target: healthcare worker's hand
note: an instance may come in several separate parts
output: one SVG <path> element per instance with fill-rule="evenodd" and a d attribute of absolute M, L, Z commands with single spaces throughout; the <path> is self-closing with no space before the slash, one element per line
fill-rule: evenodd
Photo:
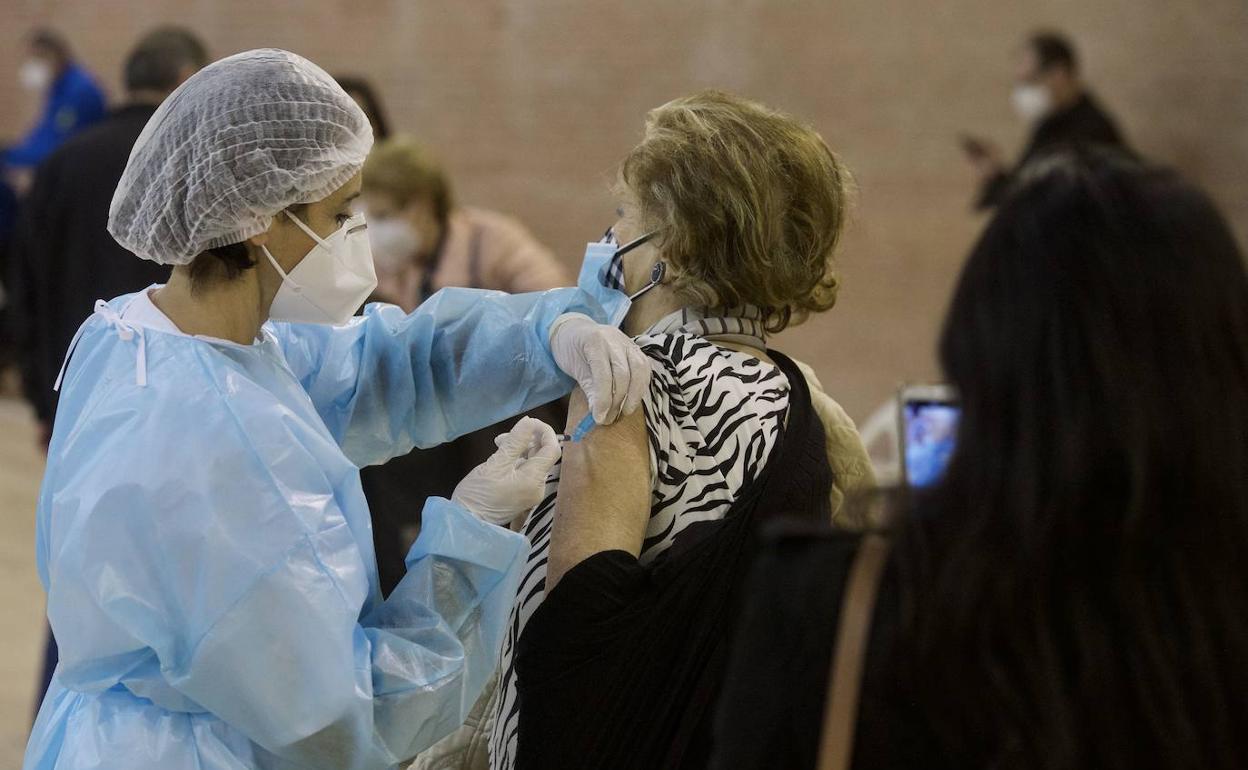
<path fill-rule="evenodd" d="M 508 432 L 496 437 L 497 450 L 486 461 L 475 468 L 458 484 L 452 496 L 452 500 L 485 521 L 504 526 L 530 510 L 541 501 L 549 472 L 561 453 L 555 430 L 539 420 L 525 416 Z"/>
<path fill-rule="evenodd" d="M 551 325 L 550 340 L 552 356 L 561 369 L 575 379 L 588 398 L 591 412 L 596 422 L 603 425 L 612 423 L 622 414 L 632 414 L 640 406 L 651 376 L 650 360 L 631 339 L 617 328 L 597 323 L 587 316 L 577 313 L 564 313 Z"/>

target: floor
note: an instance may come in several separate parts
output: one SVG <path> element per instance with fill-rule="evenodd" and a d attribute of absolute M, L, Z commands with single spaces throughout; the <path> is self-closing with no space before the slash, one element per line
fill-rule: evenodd
<path fill-rule="evenodd" d="M 19 768 L 30 724 L 33 694 L 43 643 L 43 592 L 36 573 L 34 546 L 34 509 L 43 467 L 43 456 L 37 445 L 35 424 L 26 406 L 18 400 L 0 399 L 0 461 L 0 614 L 4 631 L 0 635 L 0 768 Z"/>

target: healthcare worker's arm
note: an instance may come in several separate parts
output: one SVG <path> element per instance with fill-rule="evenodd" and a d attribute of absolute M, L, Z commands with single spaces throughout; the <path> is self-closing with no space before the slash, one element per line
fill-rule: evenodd
<path fill-rule="evenodd" d="M 437 445 L 566 395 L 575 382 L 556 365 L 549 339 L 551 326 L 562 313 L 582 313 L 600 322 L 606 317 L 590 296 L 576 289 L 562 289 L 514 296 L 492 291 L 454 288 L 441 290 L 408 316 L 395 306 L 374 304 L 344 327 L 279 323 L 271 324 L 290 367 L 310 395 L 319 413 L 349 458 L 359 466 L 377 464 L 416 448 Z M 605 363 L 597 384 L 605 402 L 613 392 L 612 377 L 626 376 L 630 366 L 648 366 L 641 352 L 613 354 L 609 367 Z M 617 381 L 614 389 L 636 394 L 629 406 L 635 408 L 646 385 L 630 387 Z M 580 380 L 589 379 L 588 363 Z M 616 413 L 624 395 L 617 394 Z"/>
<path fill-rule="evenodd" d="M 141 406 L 140 393 L 122 406 L 124 415 L 143 414 L 143 421 L 119 428 L 105 418 L 85 425 L 81 445 L 55 441 L 49 480 L 60 505 L 40 543 L 48 549 L 49 616 L 56 633 L 66 638 L 66 658 L 59 675 L 67 686 L 87 691 L 117 682 L 169 709 L 209 712 L 261 747 L 297 767 L 351 770 L 390 768 L 454 730 L 467 715 L 494 667 L 528 545 L 522 536 L 483 522 L 449 501 L 431 498 L 424 509 L 422 531 L 407 558 L 407 574 L 384 602 L 377 594 L 363 497 L 335 477 L 340 468 L 317 461 L 323 447 L 295 415 L 260 394 L 233 393 L 229 409 L 193 390 L 166 409 Z"/>
<path fill-rule="evenodd" d="M 260 746 L 300 766 L 340 770 L 389 767 L 414 756 L 461 725 L 492 672 L 528 546 L 521 536 L 482 522 L 453 503 L 432 497 L 424 508 L 421 533 L 407 558 L 407 573 L 389 597 L 357 620 L 359 600 L 343 589 L 331 565 L 318 566 L 313 543 L 295 546 L 290 559 L 258 578 L 251 590 L 208 632 L 172 683 L 177 690 L 241 731 Z"/>

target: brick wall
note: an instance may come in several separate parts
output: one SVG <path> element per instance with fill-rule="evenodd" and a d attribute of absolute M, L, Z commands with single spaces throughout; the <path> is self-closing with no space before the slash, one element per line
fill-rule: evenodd
<path fill-rule="evenodd" d="M 398 0 L 328 0 L 312 3 L 258 0 L 0 0 L 0 105 L 0 138 L 23 129 L 36 107 L 15 85 L 23 35 L 33 24 L 50 23 L 66 32 L 85 61 L 118 93 L 120 63 L 136 34 L 157 23 L 178 22 L 199 30 L 217 56 L 266 45 L 290 48 L 334 71 L 363 73 L 379 84 L 394 123 L 437 147 L 453 174 L 461 200 L 517 213 L 573 267 L 584 248 L 614 217 L 605 188 L 614 163 L 637 138 L 646 109 L 707 85 L 731 89 L 789 110 L 815 123 L 856 172 L 862 190 L 855 225 L 842 250 L 843 294 L 837 309 L 785 335 L 778 346 L 814 364 L 827 387 L 860 419 L 901 380 L 936 377 L 931 350 L 950 287 L 981 220 L 968 210 L 974 178 L 955 143 L 961 130 L 983 132 L 1013 149 L 1023 136 L 1006 103 L 1018 38 L 1036 25 L 1061 26 L 1082 45 L 1088 75 L 1139 149 L 1180 167 L 1212 191 L 1243 236 L 1248 236 L 1248 6 L 1241 0 L 1053 0 L 1025 3 L 994 0 L 734 0 L 598 2 L 566 0 L 472 0 L 436 3 Z"/>

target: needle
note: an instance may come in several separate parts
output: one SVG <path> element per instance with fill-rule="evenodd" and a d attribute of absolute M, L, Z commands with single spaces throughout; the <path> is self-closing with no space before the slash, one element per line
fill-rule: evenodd
<path fill-rule="evenodd" d="M 558 437 L 561 443 L 571 442 L 575 443 L 580 441 L 597 425 L 591 413 L 586 415 L 576 427 L 571 434 L 562 434 Z"/>

